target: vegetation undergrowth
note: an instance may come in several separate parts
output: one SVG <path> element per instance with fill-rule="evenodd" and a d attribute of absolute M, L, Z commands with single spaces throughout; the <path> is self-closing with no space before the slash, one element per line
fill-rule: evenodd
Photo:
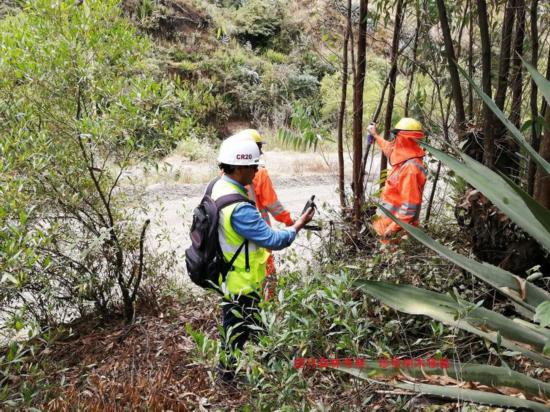
<path fill-rule="evenodd" d="M 548 378 L 548 371 L 537 367 L 528 360 L 495 345 L 481 341 L 462 331 L 428 318 L 398 313 L 364 294 L 355 286 L 358 279 L 384 280 L 399 283 L 408 283 L 444 293 L 450 290 L 462 298 L 492 307 L 497 307 L 502 304 L 494 295 L 491 289 L 429 250 L 411 241 L 405 241 L 395 250 L 373 250 L 371 256 L 362 253 L 338 259 L 328 253 L 332 246 L 324 244 L 317 263 L 307 268 L 307 273 L 286 273 L 279 276 L 279 291 L 262 316 L 266 330 L 244 358 L 244 368 L 255 385 L 251 402 L 254 409 L 275 407 L 281 410 L 324 408 L 335 409 L 388 407 L 396 397 L 375 391 L 376 385 L 366 385 L 319 364 L 320 359 L 339 359 L 342 365 L 345 359 L 368 358 L 378 363 L 383 358 L 390 364 L 394 358 L 448 359 L 458 362 L 472 362 L 497 365 L 504 359 L 514 370 L 519 369 L 543 381 Z M 438 236 L 446 239 L 445 243 L 455 243 L 457 227 L 437 227 Z M 403 398 L 401 407 L 414 408 L 418 400 Z M 305 367 L 296 369 L 295 361 L 300 358 L 305 359 Z M 318 364 L 309 368 L 307 363 L 312 357 Z M 425 399 L 420 403 L 432 402 Z"/>
<path fill-rule="evenodd" d="M 500 330 L 481 325 L 482 339 L 436 319 L 391 310 L 358 284 L 365 281 L 407 291 L 426 289 L 423 296 L 443 296 L 452 312 L 450 319 L 460 323 L 483 308 L 510 318 L 520 313 L 532 329 L 543 334 L 550 321 L 548 302 L 538 302 L 543 293 L 524 293 L 549 288 L 543 265 L 524 270 L 529 258 L 515 266 L 511 287 L 492 288 L 479 279 L 501 279 L 461 268 L 409 238 L 396 247 L 380 247 L 367 231 L 361 239 L 347 234 L 348 226 L 326 229 L 314 259 L 298 271 L 280 272 L 278 293 L 262 312 L 265 331 L 240 354 L 240 373 L 248 378 L 248 385 L 235 389 L 216 385 L 214 372 L 219 358 L 220 312 L 215 296 L 181 288 L 168 274 L 180 275 L 176 245 L 163 252 L 161 235 L 150 236 L 147 199 L 140 194 L 150 177 L 138 175 L 137 188 L 121 186 L 123 177 L 133 177 L 130 168 L 164 160 L 167 169 L 159 179 L 192 184 L 218 172 L 203 168 L 204 176 L 186 176 L 184 167 L 170 165 L 170 155 L 201 163 L 213 159 L 218 139 L 244 127 L 258 127 L 276 145 L 332 148 L 340 101 L 340 56 L 327 50 L 340 48 L 337 23 L 329 26 L 332 33 L 310 37 L 298 22 L 300 2 L 289 12 L 287 1 L 196 0 L 192 1 L 114 0 L 8 1 L 0 7 L 0 117 L 4 126 L 0 141 L 0 300 L 2 336 L 0 355 L 0 402 L 4 408 L 82 409 L 137 408 L 165 409 L 240 408 L 245 410 L 426 409 L 438 407 L 432 397 L 411 397 L 412 392 L 388 392 L 379 370 L 368 371 L 369 381 L 318 365 L 319 360 L 365 358 L 377 363 L 398 358 L 447 359 L 503 369 L 548 383 L 548 371 L 510 346 Z M 383 104 L 389 66 L 380 48 L 367 56 L 367 88 L 363 94 L 363 117 L 371 121 L 375 111 L 387 110 L 390 124 L 406 113 L 419 118 L 434 133 L 432 143 L 455 147 L 459 140 L 449 132 L 453 88 L 444 69 L 443 55 L 427 26 L 438 23 L 435 2 L 417 3 L 417 36 L 428 45 L 401 65 L 394 86 L 395 110 Z M 482 194 L 448 172 L 444 178 L 461 187 L 454 203 L 467 208 L 476 202 L 480 207 L 474 235 L 490 221 L 494 226 L 487 237 L 498 238 L 504 221 L 507 231 L 522 238 L 526 236 Z M 443 205 L 445 217 L 426 231 L 445 247 L 470 257 L 472 248 Z M 529 221 L 528 213 L 516 213 L 531 235 L 549 242 L 539 229 L 547 220 L 543 206 L 538 206 L 539 222 Z M 454 167 L 473 177 L 489 174 L 464 156 Z M 524 169 L 515 179 L 527 174 L 527 155 L 535 151 L 513 132 Z M 424 381 L 479 389 L 483 384 L 423 376 Z M 473 96 L 475 82 L 465 75 L 471 86 L 468 118 L 475 122 L 480 104 Z M 375 2 L 369 22 L 371 36 L 377 19 L 390 15 L 382 9 L 385 2 Z M 549 342 L 536 337 L 538 360 L 548 355 Z M 520 393 L 530 401 L 548 403 L 547 393 Z M 446 155 L 429 148 L 437 174 Z M 327 19 L 345 14 L 332 2 L 326 2 Z M 511 185 L 501 202 L 512 212 L 508 199 L 520 189 Z M 297 359 L 314 359 L 317 367 L 296 368 Z M 528 120 L 522 129 L 545 124 L 541 117 Z M 504 395 L 516 395 L 515 389 L 490 387 Z M 349 120 L 356 109 L 349 104 L 342 113 Z M 430 302 L 417 299 L 414 309 L 428 307 Z M 449 8 L 454 15 L 468 15 L 455 5 Z M 351 122 L 345 121 L 344 136 L 351 134 Z M 433 71 L 418 61 L 435 61 Z M 431 240 L 405 227 L 416 239 Z M 352 100 L 352 86 L 347 84 L 347 102 Z M 548 85 L 539 80 L 540 89 L 548 93 Z M 536 156 L 541 168 L 549 166 Z M 320 23 L 317 15 L 308 25 Z M 457 200 L 466 192 L 466 202 Z"/>

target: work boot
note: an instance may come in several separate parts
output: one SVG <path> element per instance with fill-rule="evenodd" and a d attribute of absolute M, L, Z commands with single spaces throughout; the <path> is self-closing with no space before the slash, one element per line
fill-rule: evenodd
<path fill-rule="evenodd" d="M 217 368 L 217 374 L 216 383 L 220 385 L 226 386 L 232 388 L 236 388 L 241 385 L 246 385 L 249 383 L 247 377 L 241 374 L 236 375 L 235 371 L 227 368 L 220 364 Z"/>

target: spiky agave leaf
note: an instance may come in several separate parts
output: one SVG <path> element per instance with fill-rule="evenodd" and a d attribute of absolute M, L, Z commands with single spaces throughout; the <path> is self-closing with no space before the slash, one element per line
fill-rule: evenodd
<path fill-rule="evenodd" d="M 472 304 L 461 299 L 414 287 L 410 285 L 396 285 L 381 281 L 357 280 L 356 285 L 373 297 L 380 300 L 385 304 L 399 311 L 415 315 L 425 315 L 449 325 L 477 335 L 512 350 L 517 351 L 549 368 L 550 366 L 550 357 L 544 355 L 543 350 L 547 341 L 545 334 L 520 324 L 498 313 Z"/>
<path fill-rule="evenodd" d="M 442 245 L 418 228 L 403 222 L 396 218 L 382 206 L 378 207 L 391 219 L 398 224 L 414 238 L 440 255 L 473 274 L 516 302 L 527 310 L 532 321 L 537 306 L 542 303 L 550 300 L 550 294 L 528 281 L 524 281 L 513 274 L 503 269 L 485 262 L 479 262 L 461 255 Z"/>
<path fill-rule="evenodd" d="M 442 384 L 448 381 L 455 383 L 475 382 L 495 388 L 515 388 L 536 397 L 550 398 L 550 384 L 530 377 L 505 367 L 468 363 L 449 362 L 447 369 L 439 366 L 431 368 L 425 364 L 420 368 L 415 364 L 411 367 L 400 366 L 399 368 L 381 366 L 379 361 L 365 360 L 363 368 L 352 368 L 344 366 L 332 367 L 334 369 L 342 370 L 349 373 L 353 370 L 355 375 L 366 378 L 372 378 L 410 380 L 412 378 L 434 382 L 440 379 Z"/>
<path fill-rule="evenodd" d="M 408 390 L 426 395 L 430 395 L 467 402 L 471 402 L 503 407 L 524 408 L 538 412 L 549 412 L 550 408 L 541 403 L 505 395 L 477 390 L 466 389 L 456 386 L 443 386 L 420 383 L 400 382 L 391 381 L 387 382 L 371 379 L 368 372 L 361 369 L 353 368 L 341 367 L 334 368 L 374 384 L 383 384 L 406 390 Z"/>
<path fill-rule="evenodd" d="M 517 128 L 505 115 L 498 107 L 494 101 L 482 91 L 482 90 L 457 63 L 457 68 L 472 86 L 476 93 L 481 97 L 484 102 L 507 128 L 511 133 L 511 135 L 514 139 L 530 156 L 547 174 L 550 174 L 550 163 L 543 158 L 532 146 L 528 144 L 521 132 Z"/>
<path fill-rule="evenodd" d="M 465 154 L 461 153 L 462 162 L 435 148 L 428 145 L 423 145 L 431 154 L 450 168 L 470 184 L 481 192 L 515 223 L 537 240 L 546 250 L 550 251 L 550 212 L 521 189 L 515 185 L 510 185 L 510 181 Z"/>

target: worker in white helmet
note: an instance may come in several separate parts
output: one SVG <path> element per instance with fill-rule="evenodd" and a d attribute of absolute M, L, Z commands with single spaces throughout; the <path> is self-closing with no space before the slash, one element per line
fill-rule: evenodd
<path fill-rule="evenodd" d="M 231 354 L 236 349 L 242 349 L 252 330 L 249 325 L 255 325 L 258 304 L 262 296 L 262 287 L 266 274 L 266 265 L 269 254 L 266 249 L 279 250 L 290 246 L 299 231 L 313 218 L 314 212 L 313 207 L 306 212 L 288 229 L 273 230 L 262 218 L 256 207 L 244 201 L 229 205 L 220 211 L 218 231 L 220 245 L 225 258 L 228 262 L 236 254 L 239 247 L 247 239 L 245 252 L 238 255 L 226 277 L 226 287 L 231 297 L 226 296 L 223 305 L 223 328 L 225 336 L 222 342 L 225 358 L 220 362 L 219 377 L 225 382 L 233 380 L 235 364 Z M 217 162 L 224 175 L 213 185 L 211 197 L 215 200 L 224 195 L 237 193 L 249 198 L 245 186 L 251 184 L 258 169 L 260 152 L 255 142 L 251 140 L 225 140 L 221 146 Z"/>
<path fill-rule="evenodd" d="M 267 224 L 271 226 L 270 214 L 276 220 L 288 226 L 292 226 L 294 222 L 289 211 L 283 205 L 279 200 L 268 172 L 266 166 L 261 164 L 251 184 L 247 186 L 249 198 L 255 202 L 260 214 Z M 268 301 L 275 293 L 276 285 L 277 281 L 275 263 L 271 250 L 266 265 L 266 280 L 264 298 Z M 255 142 L 260 150 L 260 154 L 263 154 L 262 149 L 264 144 L 264 140 L 258 131 L 254 129 L 245 129 L 229 137 L 228 140 L 251 140 Z"/>

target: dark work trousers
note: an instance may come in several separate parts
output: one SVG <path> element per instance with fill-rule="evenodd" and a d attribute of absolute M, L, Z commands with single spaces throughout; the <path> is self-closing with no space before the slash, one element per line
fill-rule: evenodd
<path fill-rule="evenodd" d="M 260 298 L 257 294 L 245 296 L 233 297 L 233 300 L 223 300 L 222 309 L 223 315 L 222 322 L 225 335 L 225 339 L 221 339 L 221 346 L 226 355 L 227 361 L 225 365 L 220 361 L 220 372 L 225 380 L 230 380 L 233 378 L 236 365 L 236 361 L 232 353 L 235 349 L 242 350 L 247 340 L 257 334 L 258 330 L 252 329 L 248 326 L 253 325 L 260 326 L 259 318 L 260 310 L 258 306 Z"/>

